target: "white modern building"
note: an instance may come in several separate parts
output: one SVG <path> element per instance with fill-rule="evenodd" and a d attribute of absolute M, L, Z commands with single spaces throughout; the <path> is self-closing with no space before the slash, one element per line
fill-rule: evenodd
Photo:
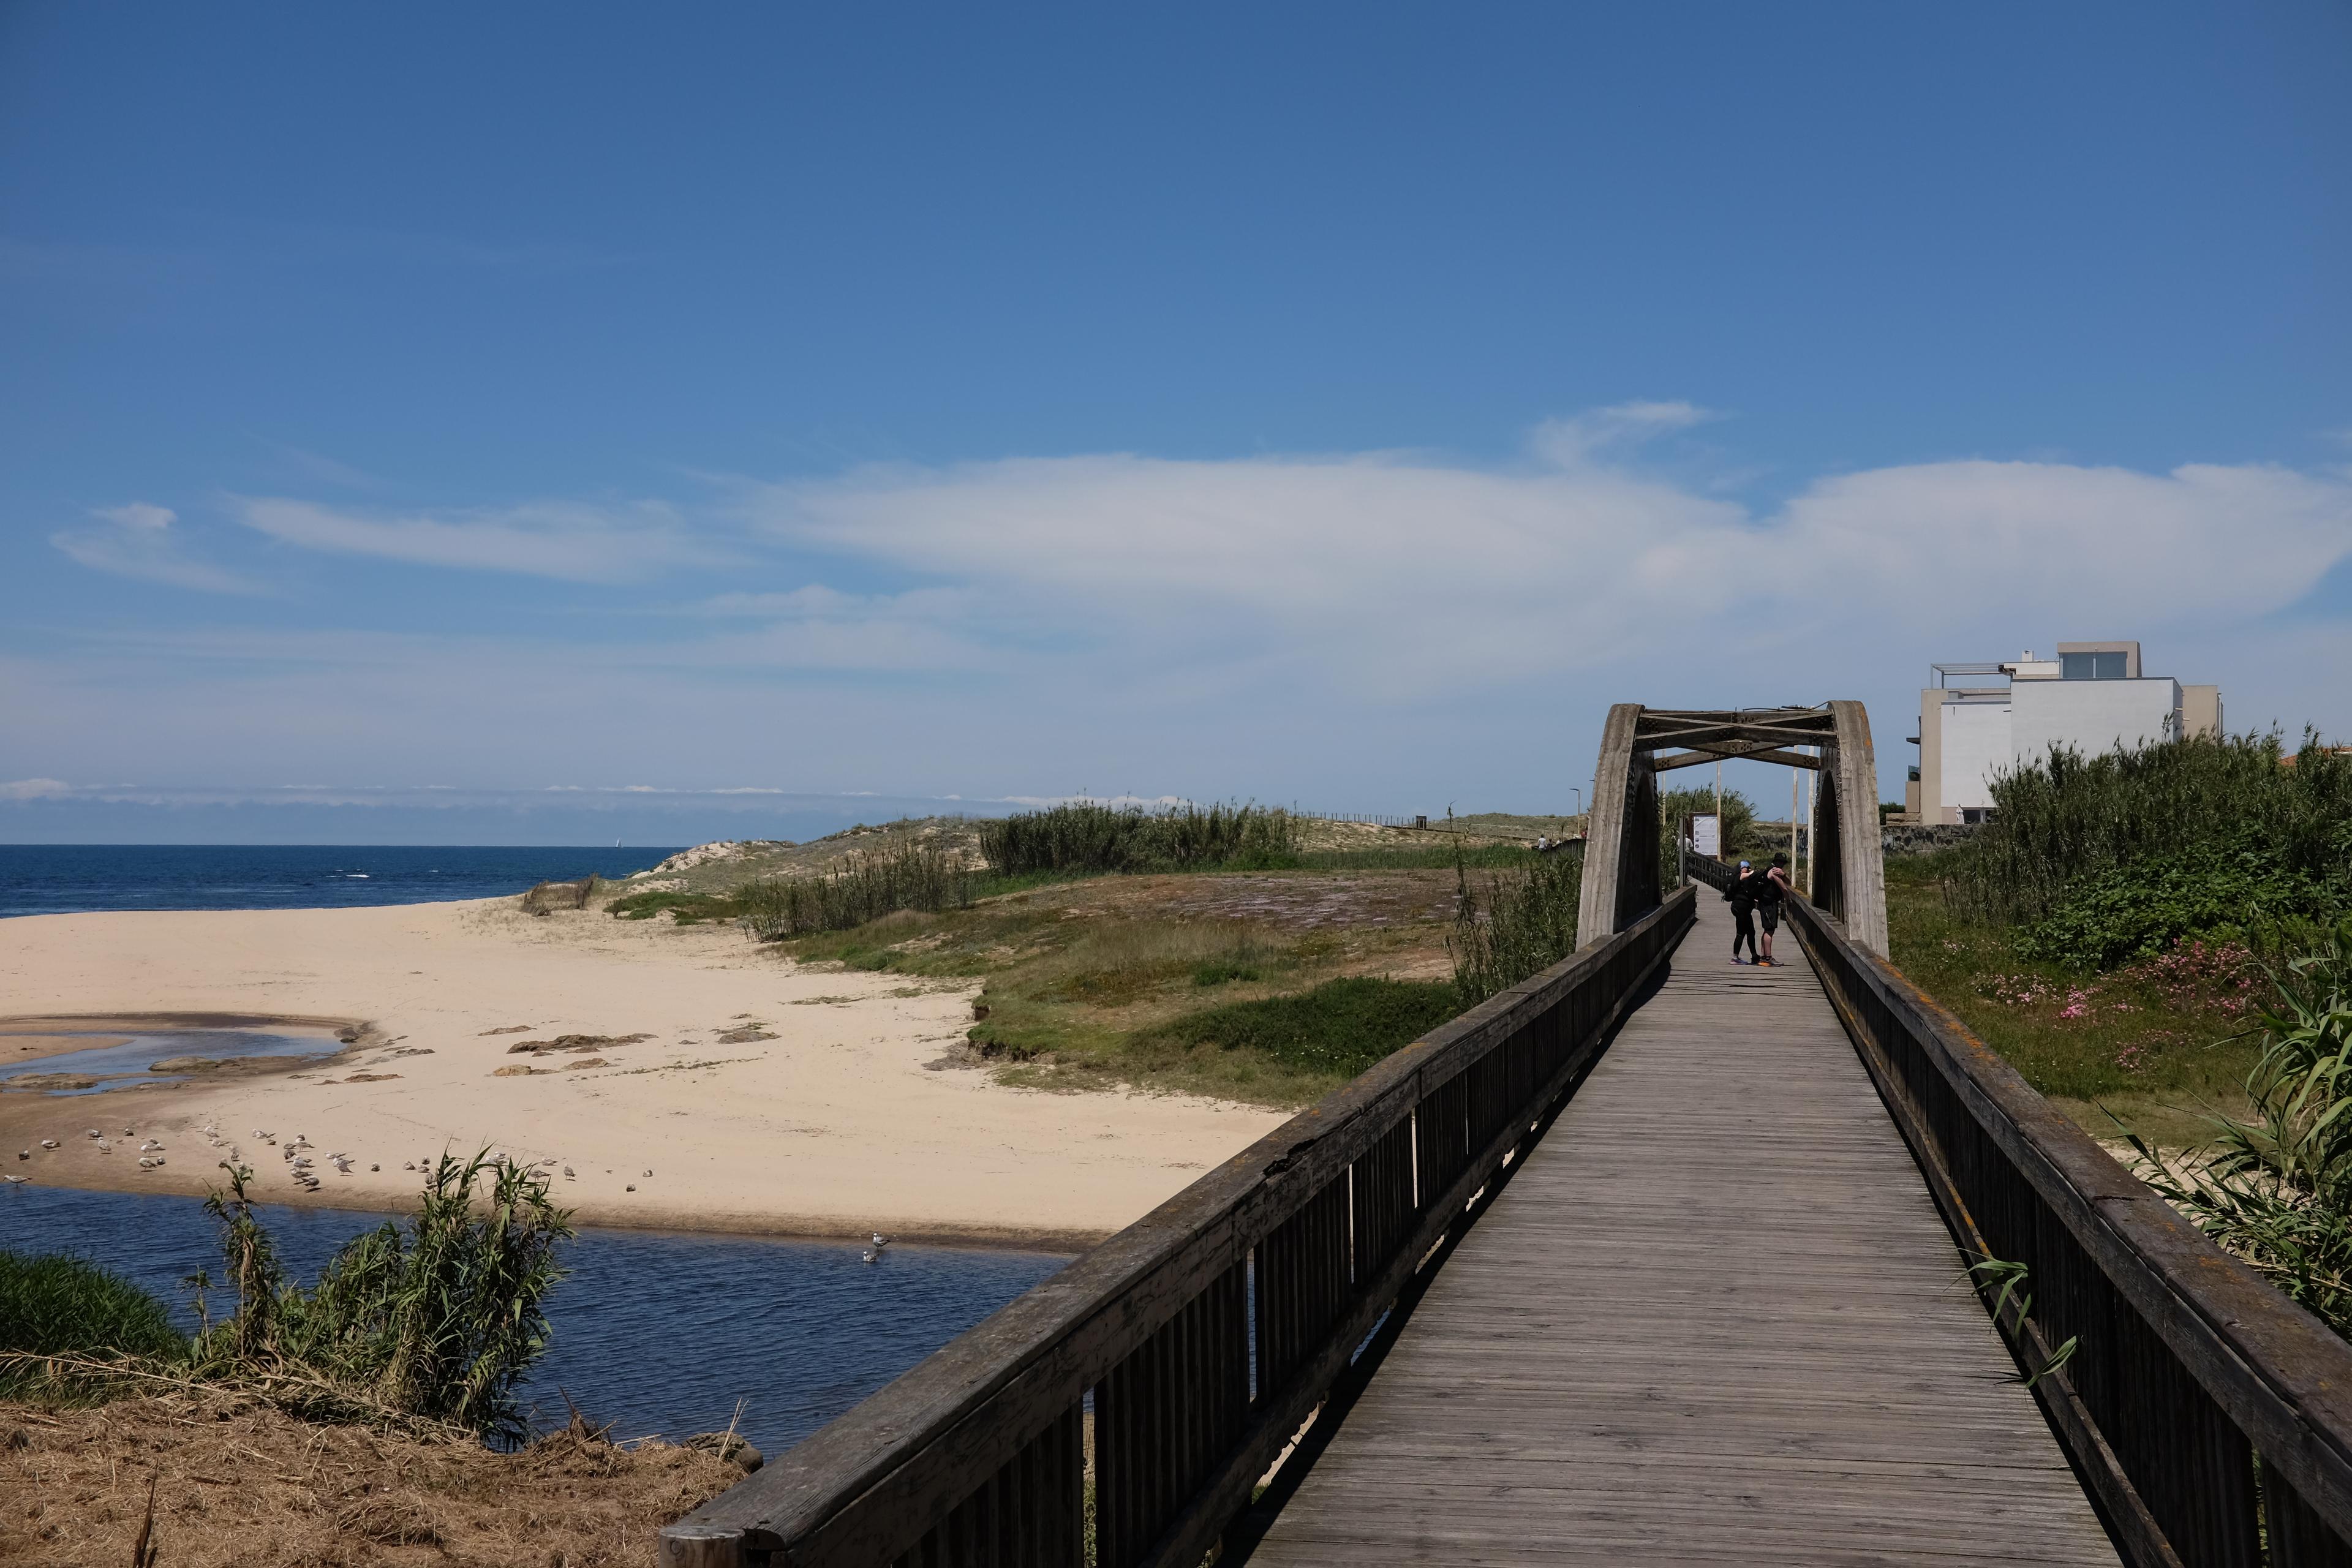
<path fill-rule="evenodd" d="M 2053 658 L 2038 658 L 2030 649 L 2015 661 L 1934 665 L 1937 685 L 1922 690 L 1917 763 L 1906 789 L 1907 816 L 1915 823 L 1954 824 L 1984 820 L 1992 807 L 1990 785 L 1998 775 L 2063 744 L 2087 756 L 2158 741 L 2222 733 L 2221 697 L 2217 686 L 2184 686 L 2174 679 L 2144 675 L 2137 641 L 2059 643 Z"/>

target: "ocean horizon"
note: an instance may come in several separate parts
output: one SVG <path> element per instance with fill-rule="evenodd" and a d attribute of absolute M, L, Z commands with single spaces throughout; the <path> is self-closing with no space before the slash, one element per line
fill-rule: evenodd
<path fill-rule="evenodd" d="M 552 847 L 334 845 L 0 845 L 0 918 L 90 911 L 348 908 L 446 901 L 519 894 L 539 881 L 570 879 L 590 874 L 616 879 L 651 867 L 685 847 L 591 846 Z"/>

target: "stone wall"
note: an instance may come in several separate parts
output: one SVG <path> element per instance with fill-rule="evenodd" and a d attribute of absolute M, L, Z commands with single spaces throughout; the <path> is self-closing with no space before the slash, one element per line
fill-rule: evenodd
<path fill-rule="evenodd" d="M 1930 854 L 1966 841 L 1979 830 L 1979 824 L 1958 825 L 1886 825 L 1882 827 L 1883 852 L 1889 857 L 1901 857 Z"/>

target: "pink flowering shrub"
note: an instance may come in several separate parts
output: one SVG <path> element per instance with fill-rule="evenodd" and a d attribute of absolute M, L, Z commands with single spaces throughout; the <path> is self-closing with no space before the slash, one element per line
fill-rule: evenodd
<path fill-rule="evenodd" d="M 2244 1016 L 2253 1007 L 2263 993 L 2263 973 L 2252 952 L 2243 942 L 2183 938 L 2164 952 L 2129 966 L 2120 973 L 2156 990 L 2172 1010 L 2210 1010 L 2232 1017 Z"/>

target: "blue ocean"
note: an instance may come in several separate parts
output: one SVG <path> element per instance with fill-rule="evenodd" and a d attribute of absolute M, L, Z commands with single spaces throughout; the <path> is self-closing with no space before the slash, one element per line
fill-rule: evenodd
<path fill-rule="evenodd" d="M 572 879 L 593 873 L 614 879 L 648 868 L 677 851 L 676 847 L 555 847 L 208 846 L 80 846 L 0 845 L 0 917 L 96 910 L 333 908 L 457 900 L 520 893 L 540 881 Z"/>

